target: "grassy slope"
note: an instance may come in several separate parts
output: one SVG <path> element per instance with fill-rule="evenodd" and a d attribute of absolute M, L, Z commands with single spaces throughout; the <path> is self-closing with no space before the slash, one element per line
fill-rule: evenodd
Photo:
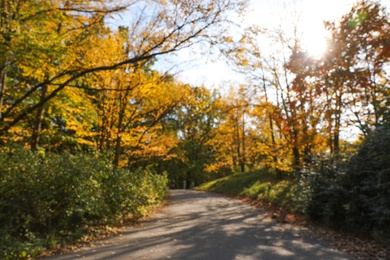
<path fill-rule="evenodd" d="M 274 174 L 262 170 L 253 172 L 236 174 L 207 183 L 203 184 L 195 189 L 199 190 L 217 192 L 231 195 L 242 196 L 248 196 L 254 199 L 270 202 L 274 205 L 282 207 L 289 210 L 298 211 L 302 209 L 302 202 L 300 199 L 299 193 L 293 179 L 291 177 L 287 177 L 283 180 L 278 180 Z"/>
<path fill-rule="evenodd" d="M 281 181 L 276 179 L 275 175 L 262 171 L 241 174 L 236 174 L 204 184 L 196 188 L 198 190 L 210 191 L 233 195 L 244 196 L 249 196 L 257 200 L 267 201 L 276 206 L 280 206 L 284 209 L 295 211 L 302 211 L 304 207 L 304 203 L 298 185 L 296 185 L 293 179 L 287 177 Z M 311 223 L 310 228 L 322 239 L 326 239 L 334 247 L 341 251 L 349 253 L 359 259 L 377 259 L 375 256 L 383 256 L 378 258 L 383 259 L 390 259 L 385 257 L 389 254 L 388 244 L 381 241 L 375 241 L 371 239 L 363 238 L 352 233 L 330 231 L 327 227 Z"/>

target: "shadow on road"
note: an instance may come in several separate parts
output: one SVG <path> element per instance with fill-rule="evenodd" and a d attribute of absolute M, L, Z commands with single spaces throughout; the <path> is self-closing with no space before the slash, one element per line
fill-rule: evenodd
<path fill-rule="evenodd" d="M 321 242 L 309 235 L 308 231 L 286 224 L 276 224 L 264 213 L 245 204 L 240 201 L 215 194 L 183 190 L 174 190 L 172 194 L 169 206 L 154 218 L 144 223 L 141 227 L 131 228 L 124 232 L 122 236 L 98 242 L 89 247 L 83 248 L 76 252 L 69 254 L 53 257 L 51 259 L 73 259 L 77 258 L 90 259 L 221 259 L 354 259 L 346 254 L 329 249 Z"/>

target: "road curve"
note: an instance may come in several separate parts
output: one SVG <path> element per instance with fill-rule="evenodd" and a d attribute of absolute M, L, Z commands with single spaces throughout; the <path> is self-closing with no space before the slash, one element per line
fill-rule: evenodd
<path fill-rule="evenodd" d="M 88 247 L 81 248 L 72 253 L 51 257 L 46 259 L 68 260 L 81 258 L 86 259 L 199 259 L 205 260 L 254 259 L 295 259 L 337 259 L 355 259 L 343 253 L 328 248 L 325 243 L 314 238 L 307 230 L 287 224 L 276 224 L 266 213 L 245 204 L 238 200 L 215 194 L 185 190 L 173 190 L 171 194 L 169 205 L 152 219 L 144 222 L 141 226 L 125 229 L 122 236 L 96 242 Z"/>

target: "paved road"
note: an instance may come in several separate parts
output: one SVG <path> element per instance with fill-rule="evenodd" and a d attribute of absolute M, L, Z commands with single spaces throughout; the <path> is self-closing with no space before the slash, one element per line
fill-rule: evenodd
<path fill-rule="evenodd" d="M 321 242 L 310 236 L 308 231 L 286 224 L 277 224 L 266 214 L 235 199 L 229 198 L 214 194 L 184 190 L 173 190 L 171 194 L 171 200 L 168 206 L 160 213 L 152 219 L 144 223 L 140 227 L 130 228 L 124 231 L 123 236 L 97 242 L 91 246 L 80 249 L 76 252 L 49 258 L 63 260 L 82 258 L 87 259 L 199 259 L 205 260 L 254 259 L 314 259 L 355 259 L 345 254 L 329 249 Z"/>

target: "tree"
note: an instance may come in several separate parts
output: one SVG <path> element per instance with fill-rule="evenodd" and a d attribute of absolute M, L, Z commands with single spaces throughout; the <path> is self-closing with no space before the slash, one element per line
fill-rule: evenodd
<path fill-rule="evenodd" d="M 259 139 L 262 143 L 259 147 L 267 148 L 275 169 L 281 179 L 282 161 L 287 162 L 295 169 L 299 170 L 303 164 L 310 162 L 314 147 L 318 145 L 317 131 L 319 127 L 323 113 L 323 104 L 317 99 L 319 95 L 317 82 L 310 72 L 315 70 L 316 63 L 302 49 L 297 32 L 291 37 L 282 31 L 264 31 L 255 27 L 247 29 L 235 48 L 229 53 L 240 71 L 246 74 L 254 92 L 258 97 L 255 105 L 254 116 L 261 120 L 259 124 L 267 124 L 267 127 L 257 126 L 260 131 L 267 131 L 260 134 L 268 137 Z M 270 37 L 274 48 L 274 52 L 263 52 L 261 38 L 265 33 Z M 282 150 L 289 149 L 290 155 Z"/>
<path fill-rule="evenodd" d="M 215 130 L 218 126 L 219 120 L 218 110 L 216 108 L 216 103 L 218 99 L 216 92 L 212 92 L 204 87 L 193 87 L 187 86 L 187 98 L 177 110 L 178 135 L 180 142 L 179 147 L 183 152 L 184 169 L 182 169 L 187 179 L 196 183 L 201 183 L 209 179 L 207 175 L 205 177 L 207 167 L 214 162 L 217 153 L 211 143 L 215 135 Z"/>
<path fill-rule="evenodd" d="M 330 83 L 329 87 L 334 88 L 333 92 L 337 94 L 333 99 L 337 101 L 336 111 L 340 111 L 335 118 L 340 120 L 341 111 L 345 111 L 348 115 L 351 123 L 357 126 L 365 136 L 372 130 L 372 129 L 381 124 L 386 116 L 389 107 L 388 96 L 389 95 L 388 88 L 389 76 L 387 72 L 390 57 L 389 38 L 390 19 L 387 10 L 378 3 L 370 1 L 361 1 L 354 6 L 350 12 L 342 17 L 338 23 L 334 22 L 327 22 L 327 28 L 331 31 L 332 35 L 330 41 L 331 47 L 324 61 L 324 75 Z"/>
<path fill-rule="evenodd" d="M 227 13 L 234 11 L 240 12 L 244 7 L 243 1 L 218 0 L 189 3 L 180 1 L 167 1 L 141 2 L 126 1 L 120 4 L 115 4 L 110 1 L 79 2 L 47 1 L 34 1 L 16 2 L 14 6 L 10 1 L 3 0 L 1 4 L 5 7 L 1 15 L 2 28 L 1 35 L 1 45 L 7 47 L 2 49 L 1 71 L 2 83 L 0 90 L 2 102 L 0 124 L 0 135 L 4 135 L 24 120 L 33 112 L 42 109 L 43 105 L 53 98 L 65 88 L 76 84 L 79 79 L 96 72 L 114 70 L 129 64 L 137 64 L 168 53 L 174 52 L 200 42 L 210 42 L 217 45 L 218 36 L 227 28 L 223 26 L 227 19 Z M 112 60 L 108 63 L 95 62 L 91 63 L 88 58 L 100 48 L 93 43 L 98 38 L 109 37 L 110 33 L 104 23 L 106 16 L 115 14 L 130 8 L 140 12 L 133 13 L 128 27 L 130 32 L 123 47 L 127 55 Z M 6 87 L 11 90 L 18 88 L 19 94 L 5 92 Z M 17 32 L 16 36 L 10 37 L 13 30 Z M 48 86 L 45 92 L 40 91 Z M 41 118 L 38 112 L 37 119 Z"/>
<path fill-rule="evenodd" d="M 238 166 L 243 174 L 245 171 L 247 160 L 246 156 L 247 154 L 247 149 L 248 121 L 248 117 L 250 110 L 250 101 L 249 94 L 247 90 L 244 86 L 241 86 L 237 89 L 231 88 L 230 92 L 224 101 L 224 106 L 223 110 L 225 114 L 224 122 L 223 123 L 225 128 L 226 128 L 229 140 L 226 140 L 230 147 L 228 149 L 231 153 L 232 159 L 232 163 L 234 167 Z"/>

